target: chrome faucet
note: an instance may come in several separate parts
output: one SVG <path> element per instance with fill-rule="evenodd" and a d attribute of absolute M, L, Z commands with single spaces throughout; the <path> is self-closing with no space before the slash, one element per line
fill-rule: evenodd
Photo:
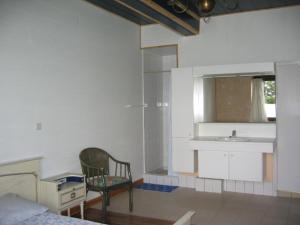
<path fill-rule="evenodd" d="M 232 135 L 229 137 L 236 137 L 236 130 L 232 130 Z"/>

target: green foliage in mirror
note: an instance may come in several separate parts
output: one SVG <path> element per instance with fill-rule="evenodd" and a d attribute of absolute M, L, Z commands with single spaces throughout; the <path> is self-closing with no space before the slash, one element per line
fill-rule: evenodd
<path fill-rule="evenodd" d="M 274 80 L 270 80 L 272 81 L 264 81 L 264 88 L 265 100 L 266 104 L 275 104 L 276 102 L 276 84 Z"/>

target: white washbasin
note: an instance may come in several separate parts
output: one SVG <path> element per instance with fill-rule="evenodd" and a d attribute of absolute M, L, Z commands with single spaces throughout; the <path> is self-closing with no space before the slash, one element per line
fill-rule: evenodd
<path fill-rule="evenodd" d="M 249 138 L 243 137 L 216 137 L 216 139 L 214 140 L 218 141 L 233 142 L 248 142 L 249 140 Z"/>
<path fill-rule="evenodd" d="M 220 136 L 200 136 L 192 139 L 190 142 L 191 149 L 195 150 L 212 151 L 225 151 L 236 152 L 234 151 L 241 152 L 251 152 L 274 153 L 274 143 L 275 139 L 273 138 L 248 137 L 240 137 Z"/>

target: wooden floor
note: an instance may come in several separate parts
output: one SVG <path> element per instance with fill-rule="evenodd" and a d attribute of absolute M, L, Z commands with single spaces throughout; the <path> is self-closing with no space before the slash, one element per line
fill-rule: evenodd
<path fill-rule="evenodd" d="M 108 212 L 107 221 L 106 223 L 112 225 L 171 225 L 175 222 L 170 221 L 148 218 L 137 216 L 124 214 L 112 212 Z M 92 221 L 97 222 L 101 222 L 101 210 L 97 209 L 90 208 L 86 209 L 86 219 Z M 79 214 L 75 216 L 77 217 L 81 216 Z"/>

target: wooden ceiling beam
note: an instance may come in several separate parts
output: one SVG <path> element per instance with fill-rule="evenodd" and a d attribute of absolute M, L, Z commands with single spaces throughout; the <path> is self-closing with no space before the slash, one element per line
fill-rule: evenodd
<path fill-rule="evenodd" d="M 150 0 L 139 0 L 147 6 L 173 21 L 187 30 L 193 34 L 198 34 L 200 30 L 192 26 L 184 20 L 179 17 L 174 13 L 172 13 L 164 8 L 160 5 L 155 2 L 156 1 Z"/>
<path fill-rule="evenodd" d="M 122 4 L 118 3 L 117 1 L 109 0 L 84 0 L 94 5 L 112 13 L 119 16 L 124 18 L 130 21 L 140 25 L 146 25 L 156 23 L 156 22 L 149 17 L 146 17 L 141 14 L 129 9 Z"/>
<path fill-rule="evenodd" d="M 199 18 L 196 13 L 189 9 L 185 12 L 181 13 L 177 13 L 173 10 L 172 6 L 169 6 L 167 1 L 149 0 L 85 0 L 95 5 L 105 9 L 113 13 L 123 17 L 135 23 L 142 25 L 152 24 L 155 23 L 159 23 L 185 36 L 197 34 L 199 33 L 199 26 L 200 22 Z M 184 7 L 180 3 L 178 7 Z"/>

